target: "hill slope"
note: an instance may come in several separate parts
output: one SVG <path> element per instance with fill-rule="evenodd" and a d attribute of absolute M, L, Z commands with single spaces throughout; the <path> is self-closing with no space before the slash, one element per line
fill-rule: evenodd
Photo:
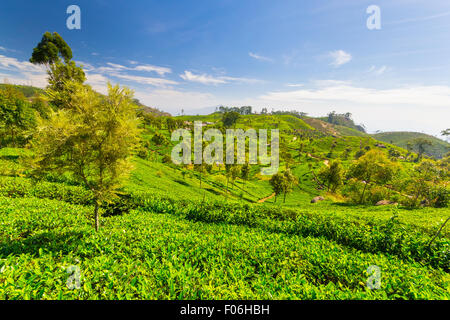
<path fill-rule="evenodd" d="M 372 137 L 378 140 L 385 142 L 390 143 L 403 148 L 406 148 L 408 143 L 413 143 L 414 139 L 422 138 L 430 140 L 433 144 L 430 146 L 425 146 L 425 154 L 432 157 L 441 158 L 450 150 L 450 144 L 444 141 L 433 136 L 422 133 L 414 132 L 398 132 L 385 132 L 374 134 L 373 133 Z M 416 148 L 412 150 L 417 151 Z"/>

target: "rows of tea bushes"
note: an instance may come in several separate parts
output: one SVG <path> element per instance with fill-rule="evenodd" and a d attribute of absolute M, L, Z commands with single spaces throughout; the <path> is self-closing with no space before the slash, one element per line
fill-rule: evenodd
<path fill-rule="evenodd" d="M 187 201 L 160 197 L 141 192 L 135 192 L 115 200 L 110 204 L 104 206 L 104 215 L 115 215 L 128 212 L 133 209 L 139 209 L 152 212 L 180 215 L 190 220 L 212 223 L 223 223 L 263 228 L 268 231 L 303 236 L 322 237 L 365 252 L 393 254 L 403 259 L 417 261 L 423 264 L 448 271 L 450 267 L 449 256 L 450 243 L 448 238 L 440 235 L 431 242 L 436 230 L 425 232 L 401 223 L 396 219 L 395 212 L 393 218 L 384 223 L 374 223 L 370 221 L 357 220 L 344 214 L 330 218 L 327 214 L 309 213 L 301 210 L 283 209 L 278 207 L 237 203 Z M 0 177 L 0 195 L 15 197 L 31 196 L 41 198 L 56 199 L 76 204 L 87 205 L 92 205 L 92 193 L 80 187 L 42 181 L 35 183 L 28 179 Z"/>
<path fill-rule="evenodd" d="M 0 195 L 2 196 L 14 198 L 19 197 L 31 197 L 53 199 L 81 205 L 93 205 L 93 193 L 80 186 L 73 186 L 60 183 L 49 182 L 44 180 L 34 181 L 31 179 L 19 177 L 12 177 L 0 176 Z"/>
<path fill-rule="evenodd" d="M 381 253 L 367 253 L 324 239 L 269 231 L 264 228 L 222 223 L 210 223 L 188 220 L 181 216 L 156 214 L 149 211 L 133 210 L 128 214 L 104 219 L 102 228 L 97 234 L 90 224 L 89 207 L 78 206 L 58 201 L 32 198 L 0 198 L 0 299 L 446 299 L 450 298 L 448 273 Z M 367 267 L 377 265 L 381 271 L 381 287 L 377 290 L 368 289 L 366 283 L 368 278 Z M 75 290 L 68 287 L 70 265 L 80 269 L 80 288 Z M 167 201 L 166 212 L 171 212 Z"/>

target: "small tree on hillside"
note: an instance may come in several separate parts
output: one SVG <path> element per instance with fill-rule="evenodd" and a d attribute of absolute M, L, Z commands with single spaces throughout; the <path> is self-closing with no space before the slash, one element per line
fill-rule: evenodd
<path fill-rule="evenodd" d="M 241 176 L 244 181 L 244 190 L 245 188 L 245 184 L 248 179 L 249 179 L 250 169 L 250 165 L 247 163 L 245 163 L 241 168 Z"/>
<path fill-rule="evenodd" d="M 283 198 L 283 203 L 285 203 L 287 193 L 290 193 L 292 190 L 295 184 L 297 184 L 297 179 L 292 173 L 290 169 L 286 169 L 286 170 L 283 175 L 283 183 L 282 185 L 284 197 Z"/>
<path fill-rule="evenodd" d="M 422 159 L 423 155 L 426 150 L 426 146 L 430 146 L 432 145 L 432 141 L 422 138 L 418 138 L 413 141 L 414 146 L 416 146 L 418 151 L 418 154 L 417 161 L 419 161 Z"/>
<path fill-rule="evenodd" d="M 372 184 L 384 184 L 392 180 L 397 170 L 397 166 L 387 158 L 383 152 L 379 150 L 371 150 L 357 160 L 350 168 L 348 175 L 349 177 L 354 178 L 364 183 L 364 187 L 360 199 L 360 203 L 364 203 L 364 197 L 366 189 Z"/>
<path fill-rule="evenodd" d="M 275 203 L 279 194 L 280 195 L 283 191 L 283 188 L 284 178 L 282 174 L 278 172 L 271 177 L 270 182 L 271 185 L 274 193 L 275 193 Z"/>
<path fill-rule="evenodd" d="M 132 91 L 125 88 L 113 87 L 108 84 L 108 95 L 104 97 L 100 96 L 89 87 L 75 82 L 67 83 L 71 95 L 68 104 L 51 116 L 49 120 L 42 120 L 35 135 L 32 145 L 36 155 L 33 165 L 35 173 L 39 175 L 47 172 L 69 173 L 82 184 L 93 192 L 95 204 L 94 214 L 95 218 L 95 229 L 99 230 L 99 206 L 115 197 L 118 189 L 131 169 L 130 157 L 139 144 L 139 138 L 138 123 L 135 106 L 132 102 Z M 49 89 L 47 93 L 51 97 L 59 93 Z"/>
<path fill-rule="evenodd" d="M 222 121 L 223 125 L 225 128 L 229 128 L 235 125 L 240 116 L 240 114 L 234 111 L 230 111 L 232 112 L 225 112 L 222 117 Z"/>
<path fill-rule="evenodd" d="M 234 188 L 236 179 L 238 178 L 241 171 L 241 169 L 239 165 L 233 165 L 231 168 L 230 175 L 231 173 L 231 179 L 233 184 L 233 188 Z"/>
<path fill-rule="evenodd" d="M 341 162 L 338 160 L 336 160 L 331 162 L 329 166 L 325 166 L 319 171 L 318 176 L 327 187 L 329 192 L 331 190 L 333 191 L 331 192 L 335 192 L 340 185 L 342 184 L 343 172 L 343 168 Z"/>

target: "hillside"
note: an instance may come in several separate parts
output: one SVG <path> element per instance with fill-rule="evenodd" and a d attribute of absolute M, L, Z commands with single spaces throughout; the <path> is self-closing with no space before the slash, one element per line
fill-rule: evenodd
<path fill-rule="evenodd" d="M 409 143 L 413 144 L 414 140 L 421 138 L 429 140 L 432 142 L 432 146 L 425 146 L 425 154 L 431 157 L 442 158 L 446 153 L 450 151 L 450 143 L 437 138 L 433 136 L 422 133 L 414 132 L 400 132 L 384 132 L 371 135 L 374 138 L 381 141 L 393 144 L 402 148 L 406 149 Z M 413 151 L 417 152 L 416 148 L 413 146 Z"/>
<path fill-rule="evenodd" d="M 174 144 L 170 139 L 170 131 L 163 125 L 156 124 L 143 128 L 142 139 L 146 151 L 133 159 L 134 168 L 129 179 L 122 189 L 124 202 L 101 208 L 101 228 L 97 233 L 92 226 L 93 195 L 67 175 L 49 175 L 39 183 L 26 176 L 27 169 L 20 159 L 32 156 L 32 151 L 21 148 L 0 148 L 0 259 L 0 283 L 4 283 L 0 295 L 1 299 L 325 299 L 448 299 L 448 268 L 445 250 L 449 234 L 448 227 L 443 230 L 430 249 L 429 244 L 448 213 L 448 209 L 424 208 L 412 210 L 401 207 L 354 205 L 343 203 L 338 196 L 327 193 L 314 180 L 314 173 L 327 166 L 332 159 L 342 159 L 345 168 L 350 165 L 358 152 L 377 148 L 387 154 L 392 149 L 405 156 L 406 150 L 385 143 L 386 148 L 376 147 L 380 143 L 372 137 L 335 136 L 318 131 L 306 121 L 287 115 L 245 115 L 236 122 L 236 129 L 279 127 L 283 147 L 292 156 L 291 170 L 300 181 L 283 203 L 282 197 L 275 198 L 268 178 L 259 174 L 259 165 L 252 166 L 248 179 L 230 178 L 224 166 L 216 166 L 201 172 L 190 166 L 177 166 L 165 159 Z M 372 264 L 383 269 L 382 290 L 366 289 L 367 269 Z M 67 267 L 78 265 L 83 275 L 80 290 L 71 290 L 58 284 L 67 282 Z M 212 127 L 220 124 L 220 115 L 174 117 L 187 122 L 200 120 Z M 319 203 L 311 203 L 311 199 L 320 194 L 327 199 Z M 165 142 L 155 143 L 155 134 L 165 137 Z M 287 155 L 282 157 L 281 170 L 285 170 Z M 35 274 L 37 265 L 48 271 Z M 397 160 L 405 168 L 411 165 L 404 160 Z M 396 239 L 393 246 L 390 239 Z"/>
<path fill-rule="evenodd" d="M 44 91 L 43 89 L 31 86 L 20 85 L 2 84 L 0 82 L 0 90 L 2 90 L 8 87 L 12 87 L 17 90 L 21 92 L 25 97 L 30 98 L 40 94 L 44 93 Z"/>

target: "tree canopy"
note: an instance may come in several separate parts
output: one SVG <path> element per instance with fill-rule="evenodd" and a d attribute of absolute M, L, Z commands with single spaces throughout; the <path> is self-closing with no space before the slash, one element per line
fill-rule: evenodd
<path fill-rule="evenodd" d="M 77 180 L 93 192 L 95 203 L 95 224 L 97 231 L 99 227 L 98 207 L 103 202 L 107 202 L 116 195 L 117 189 L 121 186 L 122 180 L 131 170 L 130 157 L 139 144 L 139 133 L 135 107 L 132 101 L 132 91 L 126 88 L 108 85 L 108 96 L 100 96 L 89 87 L 76 82 L 68 82 L 68 86 L 71 97 L 67 101 L 67 105 L 53 114 L 50 119 L 41 121 L 32 143 L 36 156 L 34 167 L 35 175 L 53 171 L 61 173 L 69 173 Z M 48 88 L 48 95 L 53 96 L 59 93 Z"/>
<path fill-rule="evenodd" d="M 55 32 L 52 34 L 49 32 L 45 32 L 41 40 L 38 44 L 33 50 L 32 56 L 29 61 L 34 64 L 42 64 L 47 66 L 56 63 L 61 57 L 66 63 L 72 59 L 72 50 L 64 40 L 59 34 Z"/>

